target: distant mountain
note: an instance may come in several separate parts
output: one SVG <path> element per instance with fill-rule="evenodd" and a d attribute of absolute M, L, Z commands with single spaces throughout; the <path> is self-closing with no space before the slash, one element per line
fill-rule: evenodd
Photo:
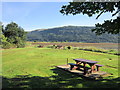
<path fill-rule="evenodd" d="M 116 35 L 106 34 L 106 33 L 99 36 L 98 36 L 93 32 L 91 32 L 91 28 L 92 29 L 95 27 L 79 26 L 65 26 L 61 27 L 46 29 L 38 29 L 27 33 L 27 40 L 30 41 L 48 41 L 46 42 L 50 41 L 57 42 L 55 41 L 62 42 L 79 42 L 94 43 L 118 43 L 118 35 Z"/>

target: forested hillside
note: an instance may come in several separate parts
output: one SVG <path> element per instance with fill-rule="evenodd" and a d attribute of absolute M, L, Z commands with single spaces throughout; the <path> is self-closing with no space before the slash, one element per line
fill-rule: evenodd
<path fill-rule="evenodd" d="M 99 36 L 95 36 L 97 35 L 93 32 L 91 32 L 91 29 L 95 28 L 94 27 L 78 26 L 63 26 L 65 27 L 61 27 L 53 28 L 40 30 L 42 29 L 40 29 L 29 32 L 28 32 L 27 36 L 27 40 L 30 41 L 47 41 L 47 42 L 49 41 L 54 42 L 58 41 L 59 42 L 81 42 L 92 43 L 107 42 L 114 43 L 118 43 L 118 35 L 104 34 L 103 34 Z"/>

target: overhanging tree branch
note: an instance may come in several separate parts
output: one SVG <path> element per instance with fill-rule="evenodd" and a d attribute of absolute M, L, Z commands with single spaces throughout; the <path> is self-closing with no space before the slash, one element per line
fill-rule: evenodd
<path fill-rule="evenodd" d="M 98 19 L 99 17 L 104 11 L 103 11 L 95 18 Z"/>
<path fill-rule="evenodd" d="M 118 15 L 116 14 L 120 12 L 120 1 L 118 2 L 70 2 L 69 5 L 65 5 L 61 8 L 60 12 L 65 15 L 73 14 L 72 15 L 80 14 L 82 13 L 83 15 L 86 14 L 90 17 L 94 15 L 94 14 L 98 14 L 99 12 L 99 15 L 95 18 L 97 19 L 104 13 L 109 12 L 113 15 L 112 16 Z M 96 24 L 96 28 L 92 31 L 96 32 L 96 34 L 100 34 L 99 35 L 103 33 L 107 33 L 106 32 L 110 34 L 118 34 L 120 31 L 120 18 L 117 18 L 113 20 L 108 20 L 103 22 L 105 23 L 101 24 Z M 113 12 L 117 9 L 118 9 L 114 14 Z"/>

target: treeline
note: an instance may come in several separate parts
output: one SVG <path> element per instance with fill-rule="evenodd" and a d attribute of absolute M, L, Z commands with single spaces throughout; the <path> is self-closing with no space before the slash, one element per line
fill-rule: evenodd
<path fill-rule="evenodd" d="M 12 48 L 20 48 L 25 47 L 26 35 L 26 33 L 23 28 L 22 28 L 15 23 L 14 22 L 10 22 L 12 23 L 8 24 L 4 27 L 1 22 L 0 26 L 1 40 L 1 44 L 0 42 L 1 47 L 5 49 Z"/>
<path fill-rule="evenodd" d="M 55 28 L 43 30 L 42 31 L 38 29 L 39 30 L 35 30 L 27 33 L 27 40 L 30 41 L 38 41 L 53 42 L 78 42 L 93 43 L 99 43 L 103 42 L 104 44 L 104 42 L 113 43 L 118 43 L 118 35 L 108 34 L 106 34 L 106 33 L 99 36 L 98 36 L 93 32 L 90 31 L 95 28 L 93 27 L 87 27 L 83 26 L 85 27 L 77 26 L 66 26 L 62 27 Z"/>

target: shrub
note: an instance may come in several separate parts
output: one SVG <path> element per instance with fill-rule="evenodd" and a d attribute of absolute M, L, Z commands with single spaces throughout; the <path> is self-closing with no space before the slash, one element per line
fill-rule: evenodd
<path fill-rule="evenodd" d="M 67 49 L 71 49 L 73 47 L 69 46 L 68 45 Z"/>
<path fill-rule="evenodd" d="M 7 42 L 2 42 L 2 47 L 3 49 L 7 49 L 11 48 L 12 45 L 8 42 L 6 41 Z"/>
<path fill-rule="evenodd" d="M 21 38 L 17 37 L 15 38 L 16 40 L 16 44 L 17 48 L 21 48 L 25 47 L 25 43 Z"/>
<path fill-rule="evenodd" d="M 36 46 L 39 48 L 40 48 L 44 47 L 41 45 Z"/>
<path fill-rule="evenodd" d="M 0 39 L 1 41 L 0 40 L 1 44 L 0 42 L 2 48 L 4 49 L 8 49 L 11 48 L 11 43 L 7 41 L 7 38 L 2 34 L 0 38 L 2 39 Z"/>
<path fill-rule="evenodd" d="M 115 52 L 115 50 L 111 49 L 110 48 L 109 52 Z"/>
<path fill-rule="evenodd" d="M 93 52 L 102 52 L 102 50 L 98 49 L 92 49 Z"/>
<path fill-rule="evenodd" d="M 25 44 L 23 43 L 19 43 L 18 45 L 17 43 L 17 48 L 21 48 L 25 47 Z"/>
<path fill-rule="evenodd" d="M 37 40 L 34 40 L 34 42 L 37 42 Z"/>
<path fill-rule="evenodd" d="M 93 51 L 93 50 L 89 48 L 90 49 L 87 48 L 83 50 L 89 51 Z"/>

